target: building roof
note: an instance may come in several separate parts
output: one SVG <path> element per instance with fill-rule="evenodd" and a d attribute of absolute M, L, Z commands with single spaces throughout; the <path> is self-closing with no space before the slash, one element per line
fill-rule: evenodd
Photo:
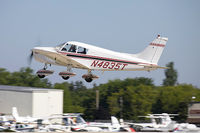
<path fill-rule="evenodd" d="M 64 91 L 62 90 L 57 89 L 43 88 L 29 87 L 15 86 L 1 85 L 0 86 L 0 91 L 10 91 L 25 92 L 41 92 L 56 91 Z"/>

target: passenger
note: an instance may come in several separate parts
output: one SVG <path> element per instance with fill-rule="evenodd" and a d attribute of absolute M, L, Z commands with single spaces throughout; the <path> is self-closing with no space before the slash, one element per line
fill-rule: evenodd
<path fill-rule="evenodd" d="M 85 54 L 86 54 L 86 48 L 79 47 L 78 53 Z"/>
<path fill-rule="evenodd" d="M 76 125 L 77 121 L 76 118 L 73 118 L 73 121 Z"/>

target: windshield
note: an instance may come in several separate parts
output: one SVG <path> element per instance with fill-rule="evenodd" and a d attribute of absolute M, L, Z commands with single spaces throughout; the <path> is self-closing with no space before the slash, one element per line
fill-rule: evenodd
<path fill-rule="evenodd" d="M 66 42 L 63 43 L 58 45 L 57 44 L 56 48 L 59 49 L 63 47 L 63 44 L 64 46 Z"/>

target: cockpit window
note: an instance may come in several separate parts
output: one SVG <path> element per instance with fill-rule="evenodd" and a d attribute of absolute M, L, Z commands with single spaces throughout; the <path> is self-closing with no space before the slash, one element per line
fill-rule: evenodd
<path fill-rule="evenodd" d="M 77 46 L 73 45 L 72 44 L 68 51 L 69 52 L 76 52 Z"/>
<path fill-rule="evenodd" d="M 72 44 L 67 44 L 60 50 L 63 51 L 70 52 L 77 53 L 75 52 L 82 54 L 87 54 L 88 49 L 87 49 L 83 47 L 79 46 L 77 50 L 77 46 Z"/>
<path fill-rule="evenodd" d="M 66 44 L 65 47 L 63 47 L 61 51 L 75 52 L 76 52 L 77 47 L 76 49 L 77 46 L 69 44 Z"/>
<path fill-rule="evenodd" d="M 87 49 L 79 46 L 78 49 L 77 53 L 86 54 L 87 53 Z"/>

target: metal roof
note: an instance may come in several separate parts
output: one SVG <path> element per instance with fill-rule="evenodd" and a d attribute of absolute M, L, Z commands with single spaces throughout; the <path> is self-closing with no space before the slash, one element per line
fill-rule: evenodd
<path fill-rule="evenodd" d="M 12 86 L 4 85 L 0 85 L 0 91 L 11 91 L 26 92 L 37 92 L 35 91 L 40 92 L 56 91 L 64 91 L 62 90 L 57 89 L 43 88 L 30 87 L 16 86 Z"/>

